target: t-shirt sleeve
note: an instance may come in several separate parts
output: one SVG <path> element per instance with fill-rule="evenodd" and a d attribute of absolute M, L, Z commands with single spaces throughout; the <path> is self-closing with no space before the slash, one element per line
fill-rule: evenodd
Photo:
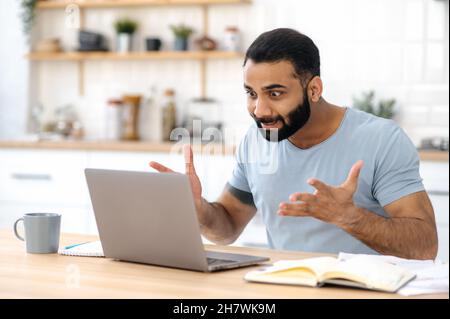
<path fill-rule="evenodd" d="M 372 191 L 373 195 L 383 207 L 407 195 L 424 190 L 422 179 L 419 172 L 420 160 L 417 150 L 410 139 L 402 129 L 396 125 L 385 130 L 386 135 L 379 145 L 376 158 Z"/>
<path fill-rule="evenodd" d="M 241 141 L 237 150 L 236 149 L 235 161 L 235 165 L 232 173 L 228 183 L 235 188 L 239 189 L 239 190 L 251 193 L 247 177 L 246 166 L 246 161 L 248 149 L 247 144 L 247 134 Z"/>

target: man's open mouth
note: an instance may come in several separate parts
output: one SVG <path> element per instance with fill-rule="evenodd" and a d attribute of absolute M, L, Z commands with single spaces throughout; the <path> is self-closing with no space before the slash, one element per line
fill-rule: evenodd
<path fill-rule="evenodd" d="M 261 122 L 262 127 L 265 128 L 269 128 L 267 129 L 274 128 L 275 128 L 275 126 L 278 122 L 278 120 L 274 120 L 276 121 L 268 122 Z"/>

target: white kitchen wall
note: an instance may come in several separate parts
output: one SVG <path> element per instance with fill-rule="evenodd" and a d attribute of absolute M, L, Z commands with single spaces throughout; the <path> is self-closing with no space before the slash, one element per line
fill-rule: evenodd
<path fill-rule="evenodd" d="M 2 0 L 0 3 L 0 28 L 1 32 L 0 51 L 0 137 L 10 138 L 18 135 L 22 135 L 26 128 L 28 93 L 28 61 L 24 59 L 24 55 L 28 51 L 28 47 L 22 32 L 22 26 L 18 17 L 19 13 L 19 1 L 13 0 Z"/>
<path fill-rule="evenodd" d="M 448 136 L 449 86 L 449 2 L 434 0 L 314 0 L 254 0 L 252 5 L 219 5 L 210 7 L 210 35 L 220 40 L 226 25 L 237 25 L 242 33 L 244 50 L 262 32 L 279 27 L 292 27 L 312 37 L 320 49 L 322 61 L 322 73 L 325 85 L 324 97 L 331 102 L 341 105 L 351 105 L 352 97 L 372 88 L 383 98 L 397 98 L 399 110 L 397 119 L 417 145 L 424 136 Z M 37 84 L 36 93 L 32 97 L 33 103 L 40 101 L 45 105 L 49 115 L 55 107 L 68 103 L 76 104 L 85 123 L 88 135 L 94 138 L 101 135 L 104 119 L 105 100 L 109 97 L 127 92 L 147 93 L 150 86 L 156 84 L 161 90 L 170 86 L 177 90 L 178 106 L 182 109 L 187 100 L 199 95 L 199 64 L 193 61 L 92 61 L 85 64 L 85 97 L 78 96 L 77 65 L 73 62 L 34 62 L 36 70 L 31 81 Z M 85 12 L 86 28 L 106 34 L 114 46 L 113 20 L 126 16 L 140 20 L 137 48 L 142 50 L 144 36 L 160 36 L 169 47 L 172 39 L 168 25 L 183 22 L 201 30 L 201 8 L 186 6 L 182 7 L 162 7 L 90 9 Z M 0 137 L 23 128 L 22 121 L 12 110 L 16 105 L 19 110 L 24 103 L 23 61 L 17 70 L 10 61 L 17 64 L 22 58 L 23 47 L 18 32 L 19 26 L 13 14 L 5 14 L 5 9 L 16 9 L 11 0 L 1 1 L 2 24 L 13 20 L 15 41 L 2 41 L 2 56 L 6 54 L 9 59 L 0 58 L 1 78 L 0 106 L 9 108 L 0 113 Z M 238 60 L 208 61 L 208 94 L 221 100 L 224 110 L 224 120 L 227 126 L 242 132 L 250 122 L 245 105 L 245 98 L 242 86 L 242 61 Z M 76 30 L 65 27 L 65 13 L 61 10 L 39 11 L 39 27 L 36 31 L 37 38 L 60 36 L 65 49 L 76 48 Z M 12 71 L 19 72 L 20 76 L 11 76 Z"/>

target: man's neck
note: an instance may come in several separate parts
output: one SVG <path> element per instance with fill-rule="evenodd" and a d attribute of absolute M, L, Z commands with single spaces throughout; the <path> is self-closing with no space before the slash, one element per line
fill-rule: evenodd
<path fill-rule="evenodd" d="M 302 128 L 289 138 L 289 141 L 297 147 L 303 149 L 307 149 L 322 142 L 334 134 L 340 125 L 345 113 L 345 108 L 330 104 L 322 98 L 319 102 L 311 105 L 311 113 L 308 121 L 303 128 Z"/>

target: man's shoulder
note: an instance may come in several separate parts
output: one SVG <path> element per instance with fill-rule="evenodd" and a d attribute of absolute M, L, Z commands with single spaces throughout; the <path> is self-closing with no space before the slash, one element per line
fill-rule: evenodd
<path fill-rule="evenodd" d="M 348 130 L 347 136 L 351 141 L 350 145 L 354 148 L 358 148 L 363 151 L 375 157 L 379 156 L 383 157 L 392 152 L 403 152 L 404 158 L 408 158 L 407 153 L 414 157 L 416 153 L 416 149 L 412 141 L 406 133 L 394 120 L 382 118 L 362 111 L 353 109 L 351 114 L 353 120 L 352 120 Z"/>
<path fill-rule="evenodd" d="M 393 134 L 398 134 L 401 130 L 400 126 L 396 122 L 391 119 L 387 119 L 379 117 L 369 113 L 353 108 L 349 108 L 350 115 L 349 118 L 349 127 L 352 135 L 363 137 L 372 137 L 378 140 L 392 137 Z"/>

